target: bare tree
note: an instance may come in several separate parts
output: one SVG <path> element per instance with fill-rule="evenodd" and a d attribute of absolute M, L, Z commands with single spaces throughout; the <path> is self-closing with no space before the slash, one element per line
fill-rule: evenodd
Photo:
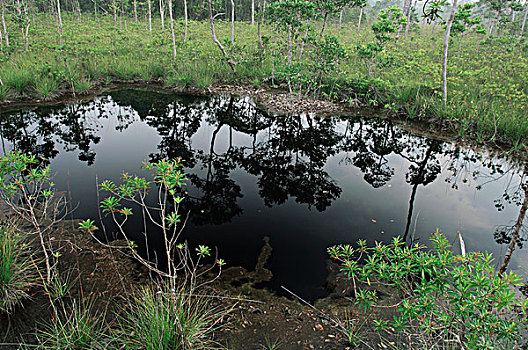
<path fill-rule="evenodd" d="M 29 30 L 31 22 L 31 19 L 28 12 L 27 5 L 24 0 L 17 0 L 15 6 L 15 14 L 20 25 L 22 36 L 24 40 L 25 46 L 25 50 L 28 51 L 29 47 Z"/>
<path fill-rule="evenodd" d="M 0 0 L 1 10 L 1 16 L 3 32 L 5 38 L 6 46 L 7 47 L 9 47 L 9 40 L 7 28 L 5 20 L 5 0 Z"/>
<path fill-rule="evenodd" d="M 264 15 L 266 4 L 266 0 L 259 0 L 259 14 L 258 27 L 258 31 L 259 49 L 261 49 L 262 51 L 263 47 L 262 36 L 261 27 L 264 20 Z"/>
<path fill-rule="evenodd" d="M 173 56 L 175 59 L 177 55 L 176 48 L 175 35 L 174 28 L 173 9 L 172 4 L 172 0 L 168 0 L 169 11 L 169 15 L 171 34 L 172 38 L 173 50 Z"/>
<path fill-rule="evenodd" d="M 526 2 L 524 6 L 526 7 L 522 23 L 521 30 L 519 37 L 519 41 L 522 37 L 525 29 L 526 21 L 527 23 L 528 11 L 528 5 Z"/>
<path fill-rule="evenodd" d="M 361 23 L 364 10 L 364 7 L 362 7 L 361 6 L 360 11 L 358 22 L 357 29 L 357 34 L 359 34 L 360 30 Z"/>
<path fill-rule="evenodd" d="M 164 16 L 165 14 L 164 9 L 164 5 L 163 0 L 159 0 L 159 2 L 160 16 L 162 29 L 164 29 Z"/>
<path fill-rule="evenodd" d="M 415 0 L 414 4 L 415 5 L 410 8 L 409 9 L 407 13 L 407 22 L 405 28 L 405 37 L 404 35 L 405 40 L 407 40 L 408 34 L 409 29 L 411 21 L 411 17 L 412 13 L 416 7 L 417 3 L 418 0 Z"/>
<path fill-rule="evenodd" d="M 148 16 L 149 32 L 151 35 L 152 31 L 152 11 L 151 0 L 147 0 L 148 12 Z"/>
<path fill-rule="evenodd" d="M 443 97 L 444 105 L 447 105 L 447 71 L 448 55 L 449 41 L 451 29 L 455 13 L 456 13 L 458 2 L 458 0 L 453 0 L 453 6 L 450 15 L 446 24 L 446 31 L 444 39 L 443 60 L 443 70 L 442 74 L 443 84 Z"/>
<path fill-rule="evenodd" d="M 63 47 L 63 36 L 62 38 L 63 30 L 63 26 L 62 22 L 61 9 L 60 0 L 58 0 L 56 1 L 57 9 L 58 26 L 59 42 L 59 46 Z"/>
<path fill-rule="evenodd" d="M 217 15 L 213 15 L 213 13 L 212 0 L 208 0 L 209 15 L 210 25 L 211 28 L 213 41 L 218 47 L 226 59 L 231 68 L 233 72 L 233 73 L 237 74 L 236 73 L 235 63 L 230 59 L 229 59 L 228 55 L 223 46 L 217 39 L 214 24 L 214 20 L 216 16 Z"/>
<path fill-rule="evenodd" d="M 405 0 L 403 11 L 403 15 L 407 17 L 409 12 L 410 12 L 410 8 L 412 3 L 412 0 Z M 396 35 L 396 41 L 398 41 L 398 39 L 400 36 L 403 29 L 403 24 L 400 24 Z"/>
<path fill-rule="evenodd" d="M 188 13 L 187 0 L 183 0 L 184 14 L 184 41 L 186 41 L 188 37 Z"/>
<path fill-rule="evenodd" d="M 231 0 L 231 40 L 232 44 L 234 44 L 235 38 L 235 5 L 234 0 Z"/>
<path fill-rule="evenodd" d="M 251 25 L 254 25 L 255 23 L 255 0 L 251 0 Z"/>

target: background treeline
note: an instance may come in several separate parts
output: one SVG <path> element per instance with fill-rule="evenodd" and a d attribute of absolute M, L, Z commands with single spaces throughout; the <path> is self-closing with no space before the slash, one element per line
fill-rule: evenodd
<path fill-rule="evenodd" d="M 33 98 L 52 98 L 63 92 L 78 94 L 99 86 L 115 82 L 157 82 L 172 86 L 205 88 L 216 84 L 269 85 L 280 86 L 301 97 L 323 98 L 382 107 L 390 113 L 415 118 L 426 118 L 458 133 L 460 137 L 472 136 L 481 142 L 501 142 L 517 149 L 524 149 L 528 126 L 525 116 L 528 103 L 528 47 L 526 36 L 527 3 L 523 0 L 481 0 L 477 1 L 441 0 L 378 0 L 221 0 L 0 0 L 0 101 Z"/>

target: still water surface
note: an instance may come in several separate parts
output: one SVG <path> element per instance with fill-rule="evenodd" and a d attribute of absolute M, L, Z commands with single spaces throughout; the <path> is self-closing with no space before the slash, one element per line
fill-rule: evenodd
<path fill-rule="evenodd" d="M 78 206 L 73 215 L 78 218 L 97 218 L 95 178 L 118 181 L 121 170 L 141 174 L 141 162 L 177 156 L 184 157 L 189 178 L 187 208 L 192 213 L 183 235 L 190 243 L 216 246 L 229 265 L 254 266 L 265 236 L 269 236 L 273 251 L 267 266 L 275 274 L 268 286 L 279 291 L 281 284 L 310 300 L 325 294 L 327 246 L 364 239 L 371 243 L 389 240 L 396 235 L 426 243 L 430 233 L 439 228 L 455 243 L 457 232 L 461 230 L 468 250 L 488 250 L 498 257 L 505 252 L 508 232 L 519 214 L 519 200 L 523 199 L 522 170 L 511 161 L 414 134 L 389 121 L 362 117 L 272 116 L 260 110 L 251 99 L 228 96 L 196 97 L 157 91 L 132 89 L 116 91 L 87 102 L 0 112 L 0 120 L 3 152 L 16 147 L 49 160 L 58 189 L 71 191 L 72 199 Z M 524 275 L 528 270 L 527 253 L 522 249 L 515 252 L 511 267 Z M 141 235 L 141 224 L 137 216 L 128 228 Z"/>

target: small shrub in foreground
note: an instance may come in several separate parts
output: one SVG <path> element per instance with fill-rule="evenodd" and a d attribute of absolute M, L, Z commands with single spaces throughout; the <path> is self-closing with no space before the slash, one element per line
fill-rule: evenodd
<path fill-rule="evenodd" d="M 520 339 L 521 330 L 526 327 L 526 314 L 528 303 L 516 295 L 516 290 L 521 284 L 521 278 L 513 273 L 498 275 L 494 269 L 493 260 L 490 254 L 470 253 L 463 255 L 454 255 L 445 236 L 438 232 L 430 238 L 434 248 L 430 249 L 418 244 L 409 247 L 404 244 L 400 238 L 395 238 L 391 244 L 386 245 L 378 243 L 372 248 L 367 247 L 364 241 L 358 242 L 358 249 L 346 244 L 328 248 L 329 255 L 340 263 L 342 272 L 353 285 L 356 305 L 366 310 L 375 308 L 378 297 L 375 290 L 369 287 L 376 283 L 391 286 L 402 295 L 401 302 L 395 306 L 397 313 L 393 320 L 375 319 L 374 323 L 384 345 L 391 346 L 383 339 L 388 336 L 396 339 L 398 348 L 417 348 L 437 349 L 454 348 L 477 349 L 494 349 L 509 348 Z M 363 259 L 364 263 L 359 264 L 359 259 Z"/>

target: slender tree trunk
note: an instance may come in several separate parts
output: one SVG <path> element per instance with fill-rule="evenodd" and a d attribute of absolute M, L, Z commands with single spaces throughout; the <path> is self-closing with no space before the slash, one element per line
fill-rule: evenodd
<path fill-rule="evenodd" d="M 288 26 L 287 43 L 287 55 L 288 55 L 287 59 L 287 63 L 288 67 L 291 66 L 292 58 L 292 30 L 291 25 Z"/>
<path fill-rule="evenodd" d="M 412 0 L 405 0 L 404 8 L 403 11 L 403 15 L 406 16 L 407 16 L 410 11 Z M 397 43 L 398 39 L 400 36 L 403 29 L 403 25 L 399 25 L 398 30 L 396 34 L 396 41 Z"/>
<path fill-rule="evenodd" d="M 114 27 L 117 28 L 117 5 L 116 0 L 113 0 L 113 15 Z"/>
<path fill-rule="evenodd" d="M 3 36 L 3 31 L 1 26 L 0 29 L 0 50 L 3 50 L 4 46 L 3 41 L 4 41 Z M 1 83 L 0 85 L 1 87 Z"/>
<path fill-rule="evenodd" d="M 177 54 L 176 49 L 176 45 L 175 38 L 173 14 L 172 0 L 168 0 L 169 12 L 169 17 L 171 34 L 173 47 L 173 57 L 176 58 Z"/>
<path fill-rule="evenodd" d="M 453 7 L 446 25 L 446 31 L 444 39 L 443 60 L 443 70 L 442 74 L 443 86 L 443 100 L 445 107 L 447 104 L 448 93 L 447 88 L 447 73 L 448 55 L 449 41 L 451 29 L 455 13 L 456 13 L 458 2 L 458 0 L 453 0 Z"/>
<path fill-rule="evenodd" d="M 528 11 L 528 5 L 525 4 L 526 8 L 523 19 L 521 28 L 521 32 L 519 36 L 519 41 L 522 37 L 525 29 L 526 21 L 527 23 Z"/>
<path fill-rule="evenodd" d="M 364 9 L 365 8 L 361 7 L 358 21 L 357 30 L 357 34 L 359 35 L 361 23 Z"/>
<path fill-rule="evenodd" d="M 341 9 L 339 19 L 339 26 L 338 33 L 340 34 L 342 29 L 342 25 L 343 15 L 344 9 L 345 8 Z"/>
<path fill-rule="evenodd" d="M 267 3 L 266 4 L 266 0 L 259 0 L 259 15 L 258 30 L 259 44 L 259 48 L 262 50 L 264 48 L 262 38 L 262 32 L 261 28 L 264 21 L 265 12 Z"/>
<path fill-rule="evenodd" d="M 411 24 L 411 18 L 412 12 L 411 10 L 415 8 L 416 8 L 417 0 L 415 0 L 414 7 L 410 7 L 407 14 L 407 22 L 405 28 L 405 37 L 404 35 L 405 41 L 407 40 L 409 28 Z"/>
<path fill-rule="evenodd" d="M 152 32 L 152 11 L 151 0 L 147 0 L 148 10 L 148 16 L 149 34 L 153 33 Z"/>
<path fill-rule="evenodd" d="M 163 0 L 159 0 L 160 16 L 162 29 L 164 29 L 164 5 Z"/>
<path fill-rule="evenodd" d="M 188 37 L 188 13 L 187 0 L 183 0 L 184 16 L 184 41 L 186 41 Z"/>
<path fill-rule="evenodd" d="M 214 24 L 214 17 L 212 7 L 212 0 L 208 0 L 209 16 L 211 30 L 214 43 L 216 44 L 226 59 L 228 59 L 228 63 L 230 66 L 234 74 L 236 74 L 236 70 L 235 65 L 233 61 L 229 59 L 227 53 L 221 43 L 217 40 Z"/>
<path fill-rule="evenodd" d="M 326 26 L 328 18 L 328 13 L 325 13 L 325 14 L 321 30 L 319 36 L 319 40 L 321 40 L 323 36 Z"/>
<path fill-rule="evenodd" d="M 235 41 L 235 5 L 234 0 L 231 0 L 231 41 L 233 45 Z"/>
<path fill-rule="evenodd" d="M 57 0 L 56 3 L 57 7 L 58 25 L 59 42 L 59 46 L 63 47 L 63 36 L 62 38 L 63 31 L 63 27 L 61 13 L 61 9 L 60 0 Z"/>
<path fill-rule="evenodd" d="M 137 8 L 137 0 L 134 0 L 133 3 L 133 7 L 134 13 L 135 23 L 139 22 L 138 21 Z"/>
<path fill-rule="evenodd" d="M 254 25 L 255 23 L 255 0 L 251 0 L 251 25 Z"/>
<path fill-rule="evenodd" d="M 5 0 L 0 0 L 1 10 L 1 16 L 3 31 L 5 39 L 6 44 L 6 48 L 10 46 L 9 41 L 9 37 L 5 20 Z"/>
<path fill-rule="evenodd" d="M 301 41 L 301 44 L 300 49 L 298 55 L 298 59 L 301 59 L 304 49 L 304 46 L 308 35 L 309 29 L 310 19 L 308 19 L 306 23 L 306 27 L 304 35 Z"/>
<path fill-rule="evenodd" d="M 519 240 L 519 236 L 525 217 L 526 213 L 528 209 L 528 186 L 525 186 L 524 197 L 518 217 L 513 230 L 511 240 L 507 252 L 505 256 L 499 272 L 502 275 L 506 270 L 510 262 L 513 253 Z M 528 171 L 527 167 L 525 164 L 525 173 Z"/>
<path fill-rule="evenodd" d="M 437 22 L 435 21 L 433 24 L 432 29 L 431 36 L 434 36 L 436 27 L 437 26 Z"/>

